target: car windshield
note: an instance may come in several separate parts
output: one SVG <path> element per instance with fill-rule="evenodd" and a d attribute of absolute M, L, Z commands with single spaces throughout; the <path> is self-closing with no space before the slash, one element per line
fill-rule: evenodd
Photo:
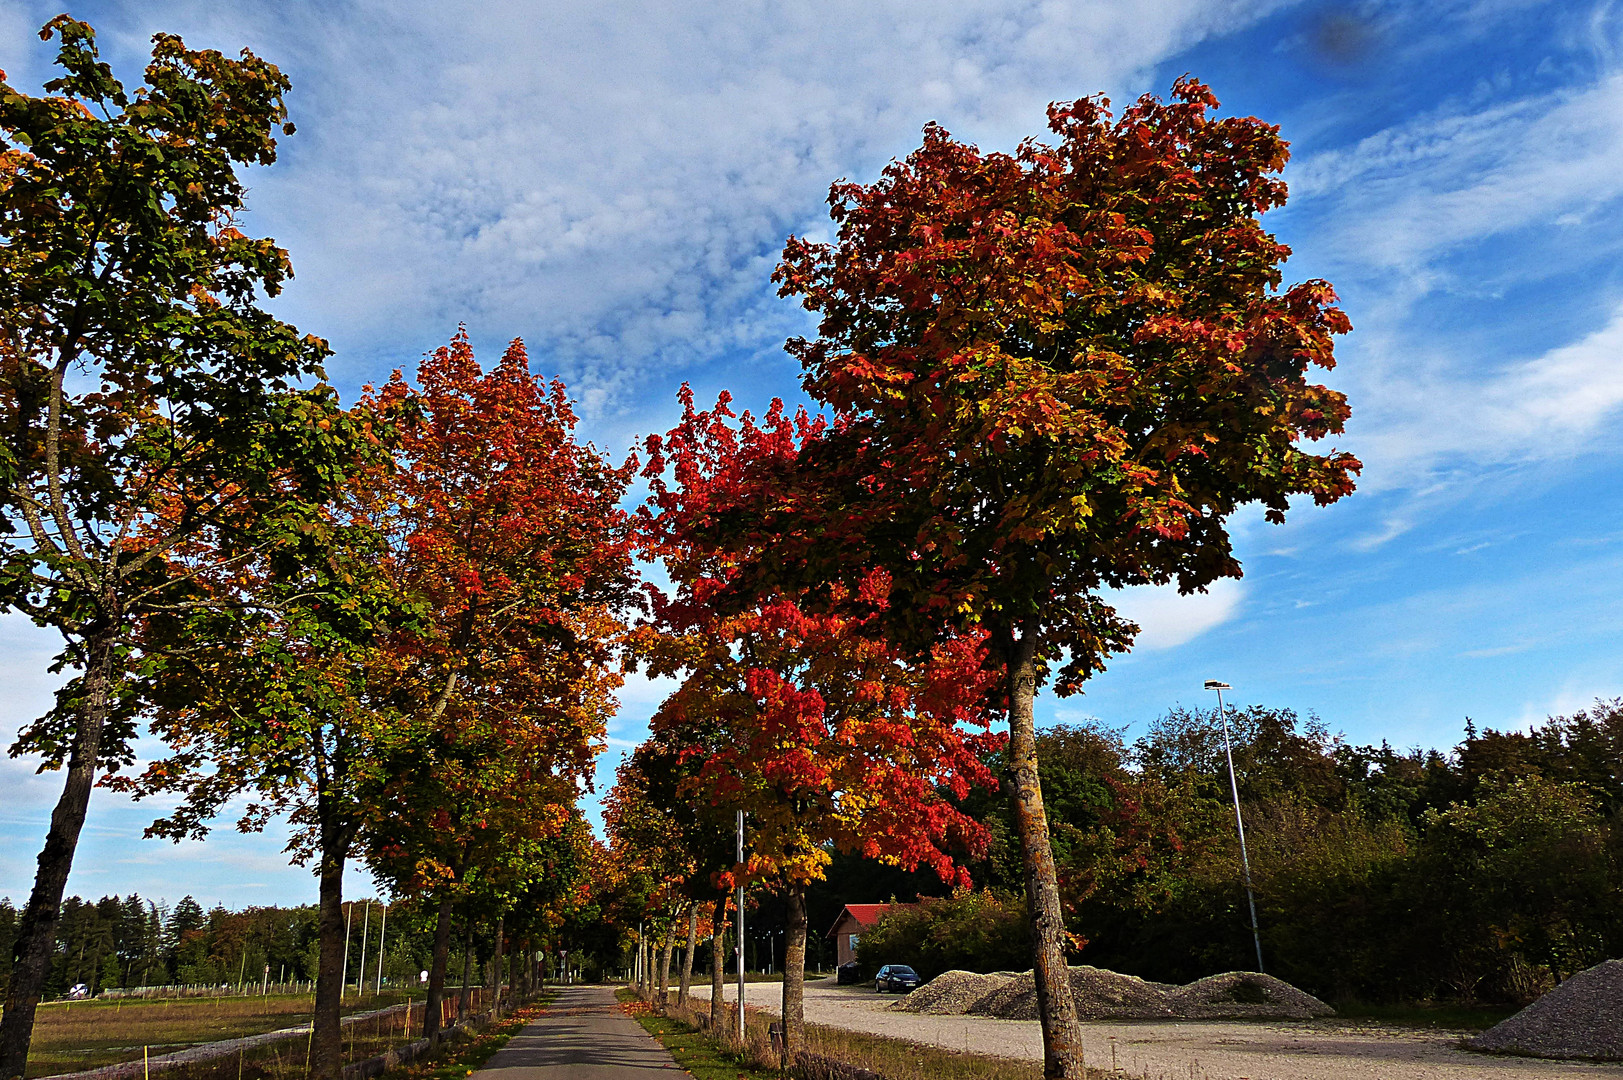
<path fill-rule="evenodd" d="M 890 967 L 890 973 L 896 975 L 917 975 L 909 966 L 895 965 Z"/>

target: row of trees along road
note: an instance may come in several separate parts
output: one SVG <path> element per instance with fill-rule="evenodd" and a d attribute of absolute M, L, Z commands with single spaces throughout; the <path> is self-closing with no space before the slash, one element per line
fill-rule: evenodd
<path fill-rule="evenodd" d="M 329 347 L 261 309 L 292 273 L 286 251 L 238 230 L 244 191 L 238 168 L 274 162 L 289 80 L 248 51 L 234 59 L 158 34 L 143 86 L 128 92 L 98 58 L 91 28 L 64 15 L 41 32 L 59 41 L 59 75 L 35 98 L 0 82 L 0 470 L 8 531 L 0 542 L 0 598 L 64 638 L 57 669 L 72 672 L 49 714 L 23 729 L 14 748 L 66 772 L 31 894 L 17 922 L 0 1036 L 0 1078 L 23 1075 L 37 1003 L 48 978 L 62 896 L 94 784 L 177 800 L 152 834 L 200 838 L 230 802 L 245 799 L 244 831 L 286 814 L 295 827 L 293 855 L 316 864 L 320 897 L 312 1075 L 338 1076 L 343 866 L 358 855 L 398 894 L 432 899 L 437 917 L 427 1022 L 435 1033 L 453 922 L 495 921 L 497 938 L 530 952 L 582 905 L 593 847 L 575 801 L 614 705 L 623 614 L 634 600 L 630 520 L 617 506 L 630 474 L 574 440 L 575 419 L 563 387 L 534 378 L 518 343 L 487 373 L 462 335 L 424 360 L 415 385 L 399 374 L 344 409 L 320 368 Z M 132 737 L 144 718 L 172 751 L 132 776 Z"/>
<path fill-rule="evenodd" d="M 1311 367 L 1333 367 L 1333 337 L 1350 329 L 1325 281 L 1280 288 L 1285 248 L 1261 228 L 1260 214 L 1284 203 L 1286 146 L 1276 129 L 1253 118 L 1217 120 L 1209 88 L 1184 78 L 1166 103 L 1146 96 L 1115 118 L 1098 98 L 1050 108 L 1051 143 L 1028 140 L 1013 154 L 983 153 L 931 125 L 920 148 L 872 184 L 836 183 L 828 197 L 838 234 L 830 244 L 791 238 L 774 279 L 821 319 L 816 339 L 791 341 L 807 393 L 832 417 L 789 416 L 777 402 L 760 419 L 732 413 L 728 396 L 701 412 L 684 389 L 682 424 L 646 446 L 652 505 L 643 515 L 653 552 L 665 558 L 675 593 L 655 598 L 651 665 L 684 680 L 653 722 L 658 759 L 681 773 L 674 789 L 719 811 L 749 809 L 755 841 L 745 862 L 707 868 L 696 847 L 692 863 L 712 888 L 741 880 L 776 880 L 790 897 L 784 1009 L 786 1057 L 802 1049 L 800 982 L 805 930 L 794 897 L 821 869 L 825 842 L 952 873 L 944 854 L 950 838 L 975 851 L 978 827 L 939 793 L 991 781 L 967 747 L 993 713 L 1008 723 L 1003 785 L 1014 805 L 1048 1077 L 1081 1078 L 1080 1036 L 1067 971 L 1068 940 L 1038 771 L 1032 703 L 1042 683 L 1071 695 L 1137 632 L 1100 597 L 1105 588 L 1174 581 L 1186 593 L 1240 572 L 1225 525 L 1238 506 L 1259 501 L 1276 523 L 1295 494 L 1325 505 L 1352 491 L 1357 460 L 1301 447 L 1340 432 L 1349 411 L 1343 395 L 1307 381 Z"/>
<path fill-rule="evenodd" d="M 97 58 L 90 27 L 63 16 L 47 25 L 63 72 L 41 98 L 1 89 L 0 373 L 4 376 L 5 603 L 62 633 L 70 682 L 16 744 L 67 775 L 18 934 L 0 1037 L 0 1076 L 20 1075 L 65 883 L 93 782 L 180 799 L 155 834 L 199 837 L 228 802 L 246 795 L 245 829 L 286 813 L 319 876 L 321 957 L 313 1056 L 317 1076 L 337 1074 L 341 870 L 358 853 L 394 888 L 435 900 L 437 987 L 455 916 L 520 919 L 527 942 L 601 906 L 581 881 L 598 881 L 624 912 L 644 880 L 678 884 L 696 901 L 748 880 L 775 880 L 791 899 L 786 1052 L 799 1051 L 804 894 L 835 845 L 960 879 L 949 852 L 979 852 L 985 831 L 956 805 L 972 787 L 1000 783 L 1014 800 L 1049 1076 L 1080 1077 L 1079 1035 L 1065 970 L 1067 940 L 1039 778 L 1032 705 L 1043 682 L 1071 694 L 1137 631 L 1100 598 L 1107 587 L 1176 582 L 1185 592 L 1240 573 L 1224 524 L 1238 506 L 1259 501 L 1276 522 L 1293 494 L 1328 503 L 1351 491 L 1355 459 L 1300 448 L 1342 430 L 1345 399 L 1306 378 L 1349 325 L 1324 281 L 1281 288 L 1282 247 L 1258 219 L 1284 200 L 1285 142 L 1258 119 L 1214 119 L 1211 91 L 1185 78 L 1167 103 L 1146 97 L 1115 118 L 1097 98 L 1051 108 L 1053 140 L 986 155 L 931 126 L 920 149 L 871 184 L 833 187 L 834 242 L 789 241 L 774 280 L 822 318 L 818 337 L 789 344 L 825 417 L 696 409 L 686 390 L 679 427 L 643 446 L 652 500 L 634 521 L 617 507 L 632 474 L 578 443 L 564 388 L 535 380 L 518 345 L 487 374 L 463 337 L 344 409 L 319 368 L 328 347 L 260 309 L 291 273 L 284 250 L 240 232 L 241 166 L 270 163 L 286 124 L 284 75 L 248 52 L 235 60 L 158 35 L 144 86 L 129 94 Z M 574 798 L 613 707 L 616 650 L 624 645 L 681 687 L 658 711 L 645 781 L 651 808 L 706 836 L 655 869 L 615 864 L 585 837 Z M 629 639 L 638 545 L 674 582 Z M 150 719 L 173 753 L 134 776 L 121 774 L 138 719 Z M 714 838 L 734 809 L 752 814 L 752 849 L 739 863 Z M 628 794 L 616 828 L 643 830 Z M 1002 776 L 981 763 L 1006 738 Z"/>

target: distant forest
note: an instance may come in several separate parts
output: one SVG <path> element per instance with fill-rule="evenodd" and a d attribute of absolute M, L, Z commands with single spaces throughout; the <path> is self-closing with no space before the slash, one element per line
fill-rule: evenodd
<path fill-rule="evenodd" d="M 74 896 L 64 902 L 47 994 L 55 998 L 81 982 L 94 994 L 109 989 L 141 986 L 250 984 L 314 980 L 318 953 L 316 906 L 254 907 L 234 912 L 218 906 L 206 912 L 190 895 L 171 906 L 132 894 L 128 897 L 108 896 L 92 904 Z M 378 975 L 378 945 L 381 931 L 384 936 L 383 978 L 388 987 L 416 986 L 419 972 L 427 968 L 433 938 L 433 912 L 424 914 L 418 902 L 391 904 L 385 925 L 378 901 L 352 903 L 348 983 L 358 981 L 364 946 L 367 984 L 374 985 Z M 18 913 L 11 899 L 0 899 L 0 955 L 9 956 Z M 494 946 L 490 928 L 475 924 L 473 982 L 477 982 Z M 459 985 L 462 962 L 460 930 L 453 938 L 447 982 Z M 0 988 L 7 970 L 0 966 Z"/>
<path fill-rule="evenodd" d="M 1518 732 L 1479 731 L 1467 720 L 1464 740 L 1451 753 L 1350 745 L 1312 717 L 1259 707 L 1232 712 L 1235 759 L 1267 970 L 1328 1000 L 1529 1001 L 1566 976 L 1623 952 L 1623 702 L 1613 701 Z M 1255 965 L 1221 728 L 1216 713 L 1174 709 L 1131 745 L 1100 727 L 1057 727 L 1040 735 L 1041 779 L 1077 961 L 1171 983 Z M 977 815 L 993 827 L 992 850 L 971 865 L 978 890 L 896 913 L 860 941 L 865 965 L 910 961 L 926 975 L 952 967 L 985 970 L 1029 968 L 1015 827 L 1004 801 L 987 792 L 973 797 Z M 903 900 L 943 892 L 917 880 L 897 892 Z"/>
<path fill-rule="evenodd" d="M 1614 701 L 1519 732 L 1478 731 L 1468 721 L 1463 741 L 1449 753 L 1350 745 L 1312 717 L 1260 707 L 1232 712 L 1234 749 L 1267 970 L 1328 1000 L 1528 1001 L 1568 974 L 1623 953 L 1623 702 Z M 1076 961 L 1173 983 L 1255 965 L 1220 725 L 1215 712 L 1173 709 L 1132 744 L 1102 726 L 1059 726 L 1040 733 L 1041 775 Z M 93 989 L 139 985 L 254 982 L 313 978 L 316 956 L 314 907 L 203 910 L 190 896 L 170 908 L 134 896 L 65 901 L 49 993 L 83 982 Z M 825 935 L 844 903 L 926 900 L 885 920 L 859 944 L 864 966 L 907 961 L 927 976 L 952 967 L 987 970 L 1029 968 L 1019 856 L 1009 808 L 995 792 L 976 792 L 965 805 L 992 829 L 990 850 L 964 854 L 975 888 L 951 895 L 938 879 L 838 854 L 809 897 L 808 966 L 828 966 L 834 953 Z M 427 966 L 433 921 L 410 902 L 390 906 L 384 975 L 396 987 Z M 760 894 L 750 915 L 749 966 L 782 969 L 782 916 L 774 897 Z M 350 953 L 352 983 L 367 925 L 367 979 L 375 980 L 380 907 L 355 904 Z M 16 911 L 0 900 L 0 955 L 9 954 Z M 474 970 L 489 958 L 489 927 L 475 926 Z M 613 971 L 624 958 L 604 954 L 594 966 Z M 455 950 L 449 968 L 454 981 L 463 961 Z"/>

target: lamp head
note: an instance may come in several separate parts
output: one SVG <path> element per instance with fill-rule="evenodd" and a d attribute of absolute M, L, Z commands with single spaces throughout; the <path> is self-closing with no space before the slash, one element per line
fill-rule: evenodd
<path fill-rule="evenodd" d="M 1233 689 L 1230 685 L 1224 682 L 1217 680 L 1209 679 L 1204 682 L 1204 689 L 1211 691 L 1219 691 Z"/>

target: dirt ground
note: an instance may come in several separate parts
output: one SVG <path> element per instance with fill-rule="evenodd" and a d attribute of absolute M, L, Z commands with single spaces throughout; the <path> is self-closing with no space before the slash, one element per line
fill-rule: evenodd
<path fill-rule="evenodd" d="M 1331 1020 L 1301 1022 L 1201 1021 L 1083 1022 L 1086 1064 L 1094 1068 L 1118 1067 L 1124 1075 L 1149 1080 L 1550 1080 L 1571 1077 L 1587 1080 L 1623 1080 L 1623 1065 L 1547 1061 L 1477 1054 L 1459 1048 L 1458 1043 L 1467 1033 Z M 871 987 L 836 987 L 808 982 L 805 991 L 806 1018 L 810 1022 L 992 1055 L 1033 1060 L 1042 1059 L 1039 1023 L 974 1017 L 920 1015 L 890 1009 L 894 997 L 874 994 Z M 781 997 L 781 983 L 748 984 L 746 1002 L 776 1013 Z M 696 995 L 708 998 L 708 985 L 694 987 Z M 733 1001 L 734 987 L 728 986 L 727 999 Z"/>

